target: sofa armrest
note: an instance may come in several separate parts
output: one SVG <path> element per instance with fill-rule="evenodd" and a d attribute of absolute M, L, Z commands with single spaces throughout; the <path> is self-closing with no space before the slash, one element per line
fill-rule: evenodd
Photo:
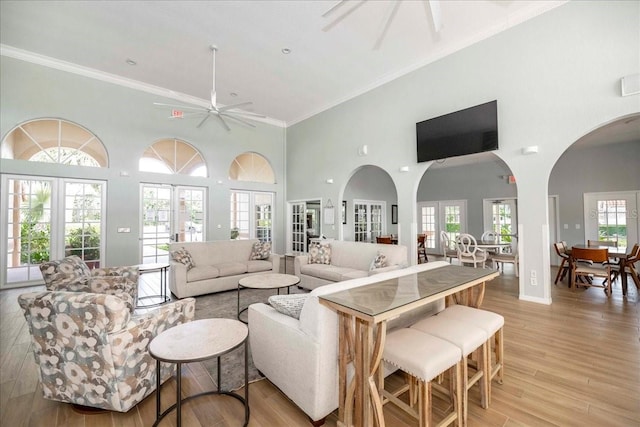
<path fill-rule="evenodd" d="M 186 265 L 174 261 L 170 261 L 169 278 L 169 286 L 172 292 L 179 298 L 183 297 L 180 289 L 186 285 L 187 281 L 187 270 Z"/>
<path fill-rule="evenodd" d="M 271 262 L 272 264 L 272 270 L 275 274 L 280 272 L 280 265 L 281 255 L 274 253 L 270 253 L 270 254 L 267 260 Z"/>
<path fill-rule="evenodd" d="M 301 273 L 301 266 L 304 265 L 308 264 L 308 255 L 304 254 L 306 255 L 299 255 L 294 258 L 294 275 L 300 277 Z"/>
<path fill-rule="evenodd" d="M 268 305 L 259 303 L 249 305 L 249 336 L 252 354 L 255 366 L 259 370 L 313 420 L 320 420 L 338 407 L 338 395 L 337 372 L 338 357 L 336 345 L 324 345 L 300 329 L 298 320 L 278 312 Z"/>

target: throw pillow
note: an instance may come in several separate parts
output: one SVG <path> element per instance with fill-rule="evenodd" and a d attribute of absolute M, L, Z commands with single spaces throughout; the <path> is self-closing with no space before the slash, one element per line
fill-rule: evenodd
<path fill-rule="evenodd" d="M 370 270 L 378 269 L 380 268 L 384 268 L 386 265 L 386 256 L 380 252 L 378 252 L 376 256 L 372 262 L 370 266 Z"/>
<path fill-rule="evenodd" d="M 311 242 L 309 249 L 309 264 L 331 264 L 331 248 L 330 244 L 322 244 L 318 242 Z"/>
<path fill-rule="evenodd" d="M 170 252 L 172 259 L 177 262 L 184 264 L 187 268 L 189 270 L 196 266 L 191 255 L 186 248 L 183 247 L 181 248 Z"/>
<path fill-rule="evenodd" d="M 271 242 L 265 242 L 259 241 L 254 243 L 250 257 L 250 260 L 261 260 L 268 259 L 271 251 Z"/>
<path fill-rule="evenodd" d="M 297 319 L 299 319 L 301 311 L 308 296 L 308 294 L 290 294 L 285 295 L 274 295 L 269 297 L 268 300 L 269 304 L 276 310 L 281 313 Z"/>

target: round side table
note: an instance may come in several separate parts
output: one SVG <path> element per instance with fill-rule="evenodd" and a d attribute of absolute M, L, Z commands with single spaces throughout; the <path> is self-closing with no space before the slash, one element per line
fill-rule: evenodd
<path fill-rule="evenodd" d="M 233 319 L 218 318 L 191 321 L 171 328 L 156 336 L 149 345 L 149 351 L 152 357 L 156 359 L 156 419 L 154 427 L 170 412 L 176 408 L 177 426 L 181 427 L 181 412 L 182 402 L 205 395 L 217 394 L 230 396 L 243 403 L 245 410 L 244 426 L 247 426 L 250 418 L 248 377 L 248 350 L 247 346 L 248 328 L 244 323 Z M 205 360 L 217 357 L 217 390 L 208 391 L 190 396 L 181 399 L 181 364 Z M 221 367 L 220 356 L 230 352 L 244 344 L 245 355 L 244 366 L 245 373 L 244 398 L 233 391 L 221 391 Z M 161 413 L 161 375 L 160 362 L 175 363 L 177 368 L 176 378 L 177 386 L 176 403 Z"/>
<path fill-rule="evenodd" d="M 244 288 L 259 289 L 277 289 L 278 296 L 280 293 L 280 289 L 287 288 L 287 293 L 290 293 L 290 287 L 299 283 L 300 279 L 295 275 L 275 273 L 267 273 L 243 277 L 239 280 L 237 290 L 237 319 L 244 323 L 248 323 L 240 318 L 241 313 L 245 312 L 249 307 L 245 307 L 241 311 L 240 306 L 240 290 Z"/>

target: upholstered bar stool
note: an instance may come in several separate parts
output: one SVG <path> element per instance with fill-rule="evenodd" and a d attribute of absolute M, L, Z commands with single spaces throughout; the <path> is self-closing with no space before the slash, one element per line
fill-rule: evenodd
<path fill-rule="evenodd" d="M 481 398 L 481 407 L 488 408 L 489 381 L 488 346 L 488 336 L 485 330 L 462 321 L 455 320 L 438 315 L 434 315 L 416 322 L 411 328 L 447 341 L 460 349 L 464 360 L 462 377 L 463 425 L 466 425 L 468 417 L 468 391 L 474 384 L 479 383 Z M 475 375 L 469 376 L 467 357 L 475 352 L 477 353 L 477 362 Z"/>
<path fill-rule="evenodd" d="M 410 376 L 410 383 L 393 394 L 384 389 L 384 378 L 380 379 L 383 404 L 390 402 L 396 405 L 418 419 L 420 427 L 431 426 L 432 401 L 431 396 L 431 381 L 442 373 L 449 371 L 450 387 L 449 393 L 452 403 L 452 410 L 437 426 L 446 426 L 456 421 L 459 426 L 463 424 L 462 400 L 463 380 L 462 372 L 464 363 L 461 351 L 458 347 L 446 341 L 428 334 L 423 333 L 416 329 L 401 328 L 387 334 L 382 359 L 398 368 Z M 415 401 L 412 383 L 417 380 L 418 390 L 418 409 L 413 408 Z M 409 406 L 397 397 L 406 392 L 410 390 Z"/>
<path fill-rule="evenodd" d="M 487 345 L 489 354 L 488 361 L 490 375 L 489 384 L 489 392 L 487 398 L 487 404 L 489 405 L 491 401 L 491 381 L 497 377 L 498 384 L 502 384 L 504 372 L 504 358 L 503 335 L 504 317 L 496 313 L 463 305 L 453 305 L 438 313 L 438 317 L 458 321 L 462 321 L 470 325 L 481 328 L 487 333 L 489 341 Z M 492 350 L 494 354 L 495 362 L 492 361 Z M 491 339 L 495 340 L 492 348 Z"/>

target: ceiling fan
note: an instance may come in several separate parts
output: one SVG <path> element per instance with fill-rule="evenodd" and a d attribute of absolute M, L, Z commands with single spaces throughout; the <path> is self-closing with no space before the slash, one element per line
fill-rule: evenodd
<path fill-rule="evenodd" d="M 251 105 L 251 101 L 244 102 L 222 106 L 218 106 L 217 101 L 215 72 L 216 70 L 216 52 L 218 49 L 215 45 L 211 45 L 210 49 L 212 53 L 213 60 L 212 65 L 212 88 L 210 98 L 210 107 L 196 107 L 162 103 L 154 103 L 154 105 L 174 108 L 169 119 L 175 119 L 191 117 L 203 117 L 196 127 L 201 128 L 207 120 L 212 117 L 216 118 L 219 122 L 227 131 L 232 130 L 224 118 L 233 120 L 250 127 L 255 127 L 255 125 L 245 119 L 258 118 L 265 118 L 265 116 L 237 109 L 241 107 Z M 175 108 L 183 109 L 188 111 L 175 110 Z"/>
<path fill-rule="evenodd" d="M 372 49 L 377 50 L 381 47 L 382 43 L 401 4 L 402 0 L 390 1 L 387 17 L 384 21 L 379 35 Z M 442 27 L 441 12 L 441 7 L 440 0 L 423 0 L 425 7 L 425 11 L 429 11 L 435 33 L 439 33 Z M 361 0 L 359 3 L 344 12 L 339 16 L 330 24 L 323 29 L 326 31 L 341 21 L 365 3 L 368 0 Z M 322 14 L 322 17 L 326 17 L 342 7 L 351 0 L 337 0 L 339 1 Z"/>

